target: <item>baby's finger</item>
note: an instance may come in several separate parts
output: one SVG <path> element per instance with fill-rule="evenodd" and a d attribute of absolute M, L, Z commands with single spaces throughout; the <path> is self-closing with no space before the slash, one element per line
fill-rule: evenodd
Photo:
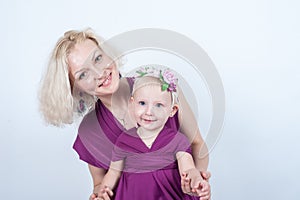
<path fill-rule="evenodd" d="M 106 192 L 110 197 L 114 195 L 113 191 L 108 187 L 105 187 L 105 190 Z"/>
<path fill-rule="evenodd" d="M 182 191 L 185 193 L 190 193 L 191 191 L 190 183 L 190 179 L 188 178 L 183 178 L 182 180 L 181 178 L 181 183 Z"/>
<path fill-rule="evenodd" d="M 191 180 L 190 185 L 193 189 L 194 188 L 199 189 L 200 186 L 202 189 L 201 182 L 204 181 L 200 179 L 200 177 L 196 178 L 195 178 Z"/>
<path fill-rule="evenodd" d="M 110 198 L 107 192 L 105 192 L 104 194 L 103 192 L 102 199 L 105 200 L 110 200 Z"/>

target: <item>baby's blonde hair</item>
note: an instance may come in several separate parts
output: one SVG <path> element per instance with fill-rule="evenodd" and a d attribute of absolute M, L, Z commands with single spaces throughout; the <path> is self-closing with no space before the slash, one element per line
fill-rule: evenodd
<path fill-rule="evenodd" d="M 54 48 L 50 57 L 47 69 L 41 82 L 41 86 L 39 92 L 40 110 L 42 113 L 46 122 L 56 126 L 61 126 L 64 124 L 70 124 L 74 122 L 75 113 L 83 114 L 82 110 L 78 110 L 80 100 L 84 102 L 88 107 L 93 106 L 95 101 L 93 97 L 87 93 L 81 92 L 74 86 L 74 82 L 70 77 L 67 59 L 70 53 L 76 44 L 83 42 L 88 39 L 94 41 L 108 56 L 113 58 L 112 51 L 109 47 L 103 45 L 103 39 L 102 39 L 94 33 L 92 29 L 89 28 L 82 31 L 73 30 L 65 32 L 64 36 L 59 39 Z"/>
<path fill-rule="evenodd" d="M 143 88 L 145 86 L 152 85 L 156 85 L 161 87 L 163 83 L 162 82 L 158 77 L 150 76 L 142 76 L 144 77 L 139 77 L 135 80 L 132 91 L 132 97 L 134 97 L 135 92 L 141 88 Z M 178 103 L 177 94 L 176 92 L 170 92 L 171 98 L 171 103 L 172 107 L 173 105 Z"/>

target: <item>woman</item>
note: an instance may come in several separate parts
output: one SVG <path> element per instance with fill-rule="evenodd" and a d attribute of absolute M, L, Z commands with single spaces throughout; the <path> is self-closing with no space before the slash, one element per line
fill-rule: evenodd
<path fill-rule="evenodd" d="M 52 53 L 46 73 L 44 77 L 40 91 L 40 108 L 46 121 L 51 124 L 58 126 L 73 123 L 77 114 L 85 115 L 80 125 L 74 147 L 81 159 L 89 164 L 89 169 L 93 179 L 94 187 L 94 191 L 96 191 L 102 180 L 105 173 L 108 168 L 111 156 L 111 151 L 116 140 L 119 135 L 124 129 L 128 129 L 134 126 L 128 113 L 128 101 L 130 97 L 132 85 L 132 79 L 128 78 L 120 78 L 118 67 L 118 63 L 111 58 L 115 57 L 111 48 L 101 45 L 102 40 L 98 37 L 89 29 L 84 31 L 69 31 L 65 33 L 63 37 L 59 39 Z M 168 121 L 167 124 L 171 127 L 179 128 L 181 132 L 185 134 L 191 143 L 193 156 L 197 169 L 201 171 L 203 178 L 208 179 L 211 175 L 206 171 L 208 164 L 208 155 L 206 146 L 202 138 L 195 119 L 189 106 L 182 93 L 179 90 L 179 102 L 182 109 L 175 118 L 176 120 Z M 188 177 L 187 171 L 187 179 L 183 180 L 183 191 L 187 193 L 191 192 Z M 91 199 L 95 198 L 98 194 L 92 194 Z M 202 199 L 209 199 L 210 193 L 207 197 Z"/>

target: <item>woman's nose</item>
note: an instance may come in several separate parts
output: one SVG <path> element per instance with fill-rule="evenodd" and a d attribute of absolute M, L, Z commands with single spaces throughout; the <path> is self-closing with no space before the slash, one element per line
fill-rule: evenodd
<path fill-rule="evenodd" d="M 105 76 L 105 68 L 94 68 L 93 71 L 93 75 L 95 80 L 98 80 Z"/>
<path fill-rule="evenodd" d="M 95 65 L 93 66 L 93 70 L 95 75 L 95 79 L 101 79 L 102 77 L 106 77 L 107 74 L 105 73 L 108 73 L 107 70 L 110 66 L 109 62 L 108 64 L 104 65 L 105 64 L 101 65 Z"/>

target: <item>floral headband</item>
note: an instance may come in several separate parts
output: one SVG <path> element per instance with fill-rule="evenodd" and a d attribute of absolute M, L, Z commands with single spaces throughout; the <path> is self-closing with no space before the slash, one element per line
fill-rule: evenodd
<path fill-rule="evenodd" d="M 162 83 L 161 90 L 164 91 L 166 90 L 173 93 L 174 92 L 176 92 L 176 90 L 178 79 L 174 74 L 169 68 L 163 69 L 156 69 L 155 67 L 151 67 L 147 66 L 146 67 L 142 67 L 138 70 L 136 72 L 138 78 L 146 76 L 151 76 L 159 78 Z"/>

